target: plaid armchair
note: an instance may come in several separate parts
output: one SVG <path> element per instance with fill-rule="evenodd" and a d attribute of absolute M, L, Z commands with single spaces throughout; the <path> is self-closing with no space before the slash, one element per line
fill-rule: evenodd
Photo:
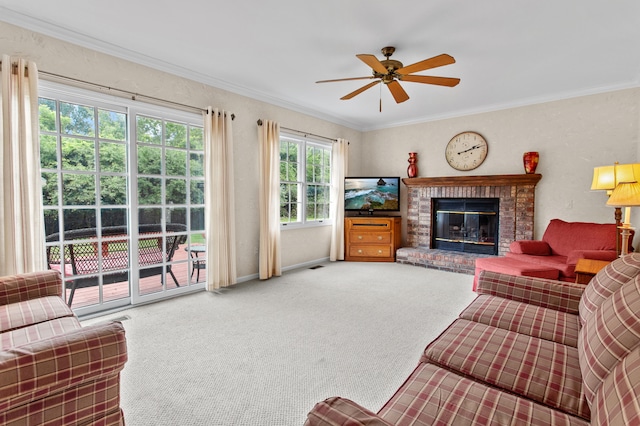
<path fill-rule="evenodd" d="M 116 322 L 83 327 L 62 298 L 62 284 L 59 273 L 54 271 L 0 277 L 0 425 L 72 425 L 87 424 L 118 425 L 125 424 L 119 401 L 120 372 L 127 360 L 125 333 L 121 324 Z"/>

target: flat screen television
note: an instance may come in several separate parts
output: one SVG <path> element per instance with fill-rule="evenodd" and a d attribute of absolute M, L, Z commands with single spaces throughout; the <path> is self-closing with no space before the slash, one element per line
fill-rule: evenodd
<path fill-rule="evenodd" d="M 391 212 L 400 210 L 399 202 L 400 198 L 400 177 L 384 177 L 346 177 L 344 182 L 345 192 L 345 211 L 352 211 L 367 212 L 372 215 L 375 212 Z"/>

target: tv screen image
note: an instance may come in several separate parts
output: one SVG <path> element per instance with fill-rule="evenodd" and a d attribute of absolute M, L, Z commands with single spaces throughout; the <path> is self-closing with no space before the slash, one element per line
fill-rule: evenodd
<path fill-rule="evenodd" d="M 350 211 L 399 211 L 400 181 L 400 177 L 345 177 L 345 210 Z"/>

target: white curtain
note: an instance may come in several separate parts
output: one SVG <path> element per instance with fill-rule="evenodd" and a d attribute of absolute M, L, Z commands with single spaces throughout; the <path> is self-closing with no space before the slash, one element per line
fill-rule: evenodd
<path fill-rule="evenodd" d="M 235 235 L 234 169 L 233 160 L 232 114 L 209 107 L 204 115 L 205 193 L 205 227 L 207 277 L 206 288 L 209 292 L 237 283 Z"/>
<path fill-rule="evenodd" d="M 269 120 L 264 120 L 262 124 L 258 126 L 259 139 L 260 177 L 259 197 L 260 209 L 260 239 L 259 262 L 259 279 L 265 279 L 281 275 L 280 219 L 279 209 L 280 205 L 280 178 L 279 165 L 280 141 L 279 124 Z"/>
<path fill-rule="evenodd" d="M 0 110 L 0 250 L 0 276 L 44 270 L 47 266 L 45 252 L 44 223 L 42 207 L 42 189 L 40 165 L 38 107 L 38 72 L 35 63 L 3 54 L 1 63 Z"/>
<path fill-rule="evenodd" d="M 348 141 L 344 139 L 338 139 L 332 148 L 331 175 L 332 188 L 331 197 L 333 211 L 331 215 L 334 219 L 331 237 L 330 260 L 333 261 L 340 260 L 344 260 L 344 179 L 348 171 Z"/>

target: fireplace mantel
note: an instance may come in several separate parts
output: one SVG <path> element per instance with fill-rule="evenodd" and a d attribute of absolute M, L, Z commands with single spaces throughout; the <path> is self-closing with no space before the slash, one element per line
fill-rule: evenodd
<path fill-rule="evenodd" d="M 441 187 L 446 186 L 450 187 L 469 186 L 510 186 L 531 185 L 535 186 L 543 176 L 540 174 L 512 174 L 510 175 L 458 176 L 436 177 L 403 178 L 402 181 L 408 187 Z"/>

